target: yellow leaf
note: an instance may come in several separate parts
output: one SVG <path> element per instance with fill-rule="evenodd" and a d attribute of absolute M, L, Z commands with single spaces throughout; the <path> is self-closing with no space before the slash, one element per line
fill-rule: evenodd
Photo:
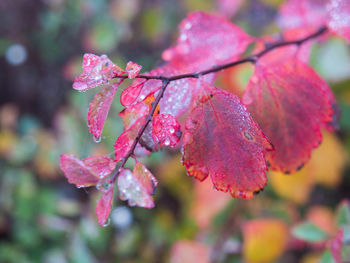
<path fill-rule="evenodd" d="M 244 259 L 248 262 L 253 263 L 257 263 L 272 262 L 282 255 L 287 245 L 288 237 L 288 228 L 285 222 L 281 220 L 277 219 L 272 219 L 266 218 L 264 219 L 257 219 L 246 222 L 243 226 L 243 253 Z"/>

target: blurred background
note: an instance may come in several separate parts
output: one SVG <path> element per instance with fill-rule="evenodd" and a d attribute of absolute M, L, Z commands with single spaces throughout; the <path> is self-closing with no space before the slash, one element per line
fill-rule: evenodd
<path fill-rule="evenodd" d="M 251 201 L 233 200 L 229 195 L 213 191 L 210 181 L 199 183 L 188 177 L 180 161 L 180 153 L 163 151 L 153 154 L 144 160 L 160 183 L 155 198 L 156 208 L 150 210 L 132 207 L 119 200 L 115 202 L 109 225 L 103 228 L 98 225 L 95 214 L 95 206 L 99 196 L 95 189 L 77 189 L 68 183 L 59 168 L 59 156 L 63 153 L 70 153 L 82 158 L 92 155 L 113 155 L 113 143 L 123 128 L 121 119 L 117 115 L 122 109 L 116 97 L 105 126 L 101 143 L 94 143 L 86 125 L 88 106 L 97 90 L 80 93 L 71 89 L 73 80 L 81 71 L 83 53 L 106 54 L 117 64 L 123 67 L 130 59 L 143 66 L 143 71 L 150 70 L 161 62 L 161 52 L 176 40 L 178 23 L 191 11 L 201 10 L 226 16 L 250 34 L 256 36 L 278 32 L 276 16 L 281 0 L 100 0 L 0 0 L 0 262 L 43 262 L 47 263 L 86 262 L 211 262 L 244 262 L 318 262 L 320 258 L 329 259 L 329 245 L 341 225 L 350 223 L 350 210 L 346 199 L 350 198 L 349 156 L 350 146 L 350 50 L 345 41 L 335 38 L 313 47 L 310 63 L 331 85 L 342 111 L 340 130 L 335 134 L 324 133 L 324 142 L 313 154 L 310 162 L 300 171 L 292 176 L 270 173 L 268 187 Z M 240 94 L 251 73 L 250 65 L 243 65 L 223 72 L 218 85 Z M 350 242 L 350 231 L 344 234 Z M 349 247 L 342 252 L 350 254 Z"/>

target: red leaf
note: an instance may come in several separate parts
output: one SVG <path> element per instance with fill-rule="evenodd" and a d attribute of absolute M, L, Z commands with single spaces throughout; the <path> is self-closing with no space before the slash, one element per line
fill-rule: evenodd
<path fill-rule="evenodd" d="M 176 65 L 175 68 L 181 68 L 185 71 L 191 72 L 206 69 L 209 65 L 222 64 L 230 61 L 236 58 L 243 53 L 247 46 L 253 39 L 249 36 L 238 27 L 226 20 L 206 13 L 197 11 L 190 14 L 180 23 L 180 32 L 179 37 L 175 46 L 164 51 L 162 55 L 163 59 L 171 62 L 172 65 Z"/>
<path fill-rule="evenodd" d="M 98 56 L 91 54 L 85 54 L 83 60 L 83 72 L 74 80 L 73 88 L 80 91 L 84 91 L 95 87 L 99 85 L 104 84 L 109 80 L 110 80 L 116 76 L 126 73 L 122 69 L 113 63 L 106 55 Z"/>
<path fill-rule="evenodd" d="M 279 11 L 280 17 L 279 22 L 283 28 L 309 28 L 310 30 L 314 30 L 317 28 L 325 25 L 327 17 L 326 6 L 328 0 L 289 0 L 281 6 Z"/>
<path fill-rule="evenodd" d="M 88 115 L 88 125 L 90 129 L 90 133 L 92 133 L 95 139 L 95 140 L 99 140 L 100 137 L 111 105 L 113 101 L 115 93 L 121 81 L 112 85 L 108 85 L 103 88 L 96 94 L 94 98 L 90 104 Z"/>
<path fill-rule="evenodd" d="M 340 228 L 337 233 L 335 238 L 330 242 L 330 250 L 332 255 L 335 262 L 336 263 L 343 263 L 341 253 L 343 245 L 344 233 L 344 232 L 343 228 Z"/>
<path fill-rule="evenodd" d="M 329 90 L 327 83 L 319 77 L 315 71 L 305 64 L 297 60 L 289 59 L 282 63 L 278 64 L 269 64 L 270 59 L 268 56 L 275 56 L 273 53 L 265 56 L 258 62 L 254 73 L 243 96 L 243 102 L 248 105 L 248 109 L 265 134 L 271 141 L 275 148 L 275 151 L 267 153 L 267 159 L 270 164 L 272 169 L 288 173 L 293 172 L 301 168 L 304 163 L 310 158 L 311 150 L 317 147 L 320 143 L 322 139 L 320 128 L 332 120 L 332 111 L 327 93 Z"/>
<path fill-rule="evenodd" d="M 128 78 L 131 79 L 135 78 L 138 74 L 142 68 L 142 66 L 137 64 L 138 63 L 135 63 L 131 61 L 130 61 L 127 63 L 126 70 L 128 73 Z"/>
<path fill-rule="evenodd" d="M 252 198 L 254 192 L 263 189 L 267 181 L 265 173 L 267 169 L 264 154 L 265 149 L 273 150 L 271 146 L 261 131 L 251 117 L 244 106 L 237 97 L 223 90 L 217 89 L 207 90 L 208 95 L 201 97 L 197 104 L 192 110 L 188 118 L 184 135 L 184 142 L 183 163 L 186 167 L 189 175 L 195 177 L 200 180 L 204 180 L 209 174 L 216 189 L 226 192 L 228 189 L 233 197 Z"/>
<path fill-rule="evenodd" d="M 72 155 L 63 154 L 60 158 L 60 166 L 65 175 L 70 183 L 74 184 L 78 187 L 86 187 L 96 185 L 99 181 L 107 176 L 114 170 L 116 165 L 115 161 L 107 157 L 103 156 L 99 156 L 91 157 L 81 160 L 77 158 Z"/>
<path fill-rule="evenodd" d="M 177 121 L 172 115 L 166 114 L 157 114 L 153 119 L 152 126 L 153 124 L 153 131 L 152 135 L 155 142 L 159 142 L 162 145 L 173 147 L 178 143 L 181 137 L 181 129 L 180 125 Z"/>
<path fill-rule="evenodd" d="M 108 222 L 108 218 L 112 207 L 113 201 L 114 186 L 112 185 L 105 191 L 104 191 L 96 207 L 96 212 L 98 219 L 99 224 L 102 226 L 106 226 L 106 225 Z"/>
<path fill-rule="evenodd" d="M 150 111 L 150 109 L 149 105 L 143 102 L 141 102 L 136 104 L 135 104 L 127 108 L 126 108 L 118 114 L 122 119 L 124 124 L 125 129 L 127 129 L 131 127 L 139 118 L 144 117 L 148 115 Z"/>
<path fill-rule="evenodd" d="M 128 200 L 129 206 L 136 206 L 147 208 L 154 208 L 154 202 L 152 196 L 158 183 L 154 177 L 141 162 L 136 162 L 133 172 L 127 169 L 123 169 L 118 178 L 118 188 L 120 192 L 120 199 L 124 200 Z"/>
<path fill-rule="evenodd" d="M 328 25 L 329 29 L 344 38 L 349 42 L 350 42 L 350 1 L 348 0 L 330 0 L 329 4 L 327 5 L 327 9 L 329 13 L 329 18 Z"/>
<path fill-rule="evenodd" d="M 131 85 L 124 89 L 121 95 L 120 101 L 123 106 L 128 106 L 135 102 L 137 99 L 141 91 L 141 90 L 145 83 L 145 80 L 136 79 Z"/>
<path fill-rule="evenodd" d="M 127 155 L 131 148 L 137 136 L 139 130 L 145 122 L 145 118 L 141 117 L 129 128 L 118 137 L 114 145 L 115 153 L 115 159 L 117 163 L 119 161 Z"/>

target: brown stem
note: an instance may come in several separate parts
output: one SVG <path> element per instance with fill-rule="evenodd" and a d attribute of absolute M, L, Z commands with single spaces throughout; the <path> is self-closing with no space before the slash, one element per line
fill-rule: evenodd
<path fill-rule="evenodd" d="M 127 161 L 134 153 L 134 151 L 142 136 L 149 123 L 152 119 L 155 111 L 158 105 L 160 100 L 163 96 L 167 86 L 168 86 L 169 82 L 169 80 L 163 80 L 162 87 L 155 100 L 152 105 L 150 112 L 147 117 L 145 124 L 142 126 L 138 132 L 137 136 L 133 142 L 133 143 L 130 149 L 126 155 L 123 159 L 121 164 L 117 170 L 115 171 L 110 179 L 110 183 L 114 183 L 119 174 L 124 167 Z"/>
<path fill-rule="evenodd" d="M 162 87 L 155 100 L 153 104 L 150 112 L 144 125 L 140 129 L 129 151 L 123 159 L 121 164 L 117 170 L 113 174 L 110 179 L 110 183 L 114 183 L 119 174 L 124 167 L 127 161 L 134 153 L 134 151 L 150 121 L 152 120 L 154 113 L 169 83 L 180 79 L 189 78 L 198 78 L 201 76 L 217 72 L 241 64 L 249 62 L 254 64 L 261 57 L 275 49 L 281 47 L 291 45 L 300 45 L 309 40 L 317 37 L 323 34 L 327 31 L 327 27 L 321 27 L 320 29 L 313 33 L 303 38 L 297 40 L 291 41 L 286 41 L 278 42 L 271 44 L 263 50 L 255 54 L 249 56 L 245 58 L 224 64 L 214 66 L 208 69 L 202 71 L 189 73 L 168 77 L 160 75 L 151 76 L 151 75 L 140 74 L 135 77 L 138 78 L 148 80 L 154 79 L 156 80 L 160 80 L 163 82 Z M 116 76 L 116 78 L 123 79 L 129 78 L 127 76 Z"/>

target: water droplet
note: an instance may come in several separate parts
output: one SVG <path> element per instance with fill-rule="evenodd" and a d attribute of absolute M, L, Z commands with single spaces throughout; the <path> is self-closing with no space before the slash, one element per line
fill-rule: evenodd
<path fill-rule="evenodd" d="M 252 135 L 247 131 L 244 131 L 243 134 L 246 139 L 250 141 L 254 140 L 253 139 Z"/>
<path fill-rule="evenodd" d="M 164 143 L 165 146 L 169 146 L 170 144 L 170 140 L 168 139 L 166 139 Z"/>
<path fill-rule="evenodd" d="M 192 27 L 192 24 L 189 22 L 188 21 L 185 25 L 185 29 L 188 30 Z"/>
<path fill-rule="evenodd" d="M 111 220 L 110 218 L 107 218 L 106 222 L 104 223 L 102 227 L 106 227 L 110 224 Z"/>
<path fill-rule="evenodd" d="M 128 202 L 129 206 L 133 207 L 134 206 L 136 205 L 136 202 L 132 199 L 131 198 Z"/>
<path fill-rule="evenodd" d="M 109 180 L 106 180 L 98 182 L 98 184 L 96 186 L 97 190 L 101 192 L 107 192 L 110 188 L 112 185 L 107 181 Z"/>
<path fill-rule="evenodd" d="M 101 141 L 101 137 L 102 136 L 98 137 L 93 136 L 93 139 L 95 143 L 100 143 Z"/>
<path fill-rule="evenodd" d="M 174 128 L 170 128 L 169 131 L 170 133 L 174 133 L 175 131 L 175 129 Z"/>

